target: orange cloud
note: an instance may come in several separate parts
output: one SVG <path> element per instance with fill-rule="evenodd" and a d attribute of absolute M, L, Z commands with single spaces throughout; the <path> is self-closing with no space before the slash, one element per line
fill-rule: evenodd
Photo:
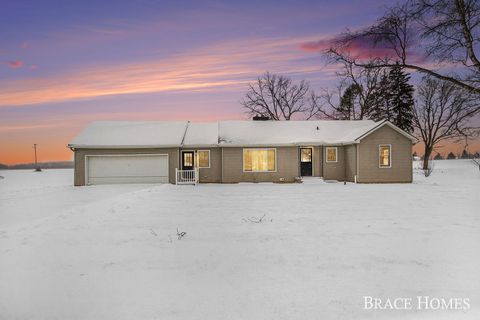
<path fill-rule="evenodd" d="M 87 68 L 65 74 L 52 76 L 47 78 L 34 78 L 0 82 L 0 106 L 15 106 L 94 98 L 109 95 L 146 93 L 181 90 L 209 90 L 213 88 L 230 88 L 243 85 L 252 80 L 260 73 L 267 70 L 280 73 L 289 73 L 321 71 L 321 65 L 307 66 L 300 60 L 308 54 L 297 50 L 299 39 L 257 39 L 223 43 L 161 60 L 110 65 Z"/>

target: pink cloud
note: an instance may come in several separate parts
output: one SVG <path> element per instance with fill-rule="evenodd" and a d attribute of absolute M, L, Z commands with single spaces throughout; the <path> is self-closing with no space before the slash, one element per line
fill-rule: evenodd
<path fill-rule="evenodd" d="M 7 64 L 10 68 L 15 69 L 22 68 L 23 66 L 23 62 L 20 60 L 14 60 L 12 61 L 8 61 Z"/>
<path fill-rule="evenodd" d="M 374 46 L 369 40 L 355 40 L 348 45 L 345 49 L 347 51 L 353 56 L 358 58 L 363 59 L 374 57 L 395 57 L 395 52 L 391 49 L 387 47 L 379 45 Z M 321 52 L 326 50 L 330 48 L 338 40 L 335 38 L 331 38 L 329 39 L 322 39 L 317 41 L 313 41 L 302 43 L 300 47 L 303 51 L 312 52 Z"/>
<path fill-rule="evenodd" d="M 348 46 L 342 48 L 342 51 L 346 51 L 353 57 L 359 59 L 380 58 L 384 58 L 386 57 L 394 59 L 398 58 L 395 51 L 386 43 L 373 43 L 371 39 L 363 38 L 353 40 Z M 334 46 L 338 39 L 334 37 L 322 40 L 305 42 L 300 44 L 300 49 L 307 52 L 322 52 L 329 49 L 330 47 Z M 411 60 L 417 62 L 424 62 L 426 57 L 413 50 L 409 50 L 407 53 Z"/>
<path fill-rule="evenodd" d="M 331 46 L 332 42 L 332 39 L 324 39 L 322 40 L 305 42 L 301 44 L 300 43 L 300 47 L 303 51 L 312 52 L 320 52 L 327 49 Z"/>

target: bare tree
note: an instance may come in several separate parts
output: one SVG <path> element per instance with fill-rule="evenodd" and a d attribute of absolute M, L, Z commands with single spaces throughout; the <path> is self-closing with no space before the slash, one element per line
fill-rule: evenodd
<path fill-rule="evenodd" d="M 387 9 L 386 13 L 371 26 L 358 31 L 352 31 L 348 30 L 333 41 L 332 47 L 324 52 L 334 62 L 346 62 L 367 68 L 392 68 L 397 62 L 400 67 L 413 70 L 435 78 L 441 80 L 447 81 L 469 91 L 480 93 L 480 63 L 479 59 L 480 41 L 480 2 L 476 0 L 411 0 L 402 5 Z M 455 66 L 456 72 L 442 72 L 435 69 L 429 64 L 422 63 L 428 59 L 432 62 L 447 62 Z M 366 46 L 372 49 L 381 49 L 370 51 L 373 56 L 366 61 L 359 56 L 355 56 L 352 49 L 360 46 Z"/>
<path fill-rule="evenodd" d="M 423 170 L 429 169 L 429 160 L 435 147 L 441 142 L 446 140 L 457 139 L 473 136 L 478 134 L 478 128 L 474 127 L 469 124 L 478 109 L 478 95 L 454 85 L 450 82 L 438 80 L 432 77 L 425 77 L 419 86 L 417 92 L 418 99 L 414 111 L 414 126 L 419 136 L 424 144 L 424 155 Z"/>
<path fill-rule="evenodd" d="M 273 74 L 268 72 L 258 78 L 255 84 L 249 84 L 249 89 L 245 97 L 241 102 L 242 106 L 246 109 L 248 114 L 252 116 L 260 115 L 273 120 L 291 120 L 292 116 L 297 114 L 304 119 L 308 120 L 319 115 L 318 103 L 318 99 L 313 91 L 311 91 L 308 82 L 302 80 L 297 84 L 287 77 Z"/>
<path fill-rule="evenodd" d="M 319 108 L 318 112 L 321 117 L 331 119 L 356 120 L 368 119 L 372 114 L 378 96 L 378 92 L 382 74 L 382 68 L 369 69 L 358 67 L 352 63 L 347 61 L 343 61 L 341 70 L 336 73 L 341 80 L 335 90 L 324 89 L 319 98 Z M 345 104 L 349 105 L 346 108 Z"/>

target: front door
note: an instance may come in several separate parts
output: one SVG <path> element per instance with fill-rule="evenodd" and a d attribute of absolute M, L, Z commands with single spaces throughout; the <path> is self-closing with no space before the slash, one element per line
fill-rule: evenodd
<path fill-rule="evenodd" d="M 301 176 L 312 176 L 312 148 L 300 148 L 300 170 Z"/>
<path fill-rule="evenodd" d="M 194 168 L 194 151 L 182 151 L 182 170 L 193 170 Z"/>

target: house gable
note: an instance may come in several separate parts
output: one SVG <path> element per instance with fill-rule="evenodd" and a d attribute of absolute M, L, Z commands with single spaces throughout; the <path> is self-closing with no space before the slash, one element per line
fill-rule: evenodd
<path fill-rule="evenodd" d="M 388 125 L 385 125 L 378 128 L 361 139 L 357 146 L 357 182 L 369 183 L 398 182 L 412 182 L 412 140 L 404 134 Z M 379 163 L 379 145 L 391 145 L 391 166 L 387 168 L 380 168 Z"/>

